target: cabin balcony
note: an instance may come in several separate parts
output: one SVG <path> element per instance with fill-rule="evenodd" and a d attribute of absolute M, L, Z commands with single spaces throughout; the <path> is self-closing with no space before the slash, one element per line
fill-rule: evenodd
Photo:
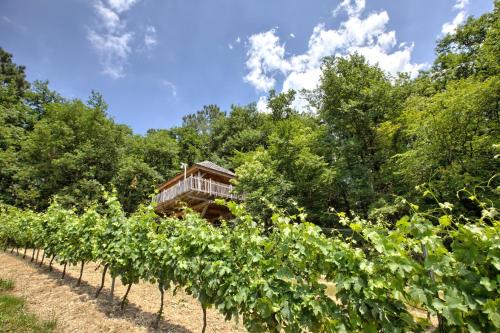
<path fill-rule="evenodd" d="M 209 204 L 213 204 L 213 200 L 218 198 L 239 201 L 243 201 L 243 196 L 239 195 L 233 193 L 233 186 L 230 184 L 226 184 L 198 176 L 191 175 L 185 179 L 180 180 L 175 184 L 163 190 L 153 198 L 153 202 L 157 203 L 156 211 L 165 212 L 171 210 L 179 210 L 178 202 L 182 201 L 188 203 L 190 207 L 200 212 L 199 207 L 203 208 Z"/>

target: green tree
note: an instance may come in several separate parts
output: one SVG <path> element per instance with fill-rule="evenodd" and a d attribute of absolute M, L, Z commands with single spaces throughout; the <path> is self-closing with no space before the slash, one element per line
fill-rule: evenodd
<path fill-rule="evenodd" d="M 484 14 L 478 18 L 469 17 L 465 23 L 458 27 L 454 33 L 448 34 L 438 41 L 436 49 L 437 57 L 435 61 L 431 72 L 434 79 L 444 84 L 451 80 L 461 79 L 477 75 L 484 76 L 498 75 L 499 71 L 498 59 L 500 56 L 500 48 L 498 45 L 498 38 L 500 35 L 500 1 L 494 0 L 494 12 Z"/>
<path fill-rule="evenodd" d="M 138 148 L 141 152 L 145 163 L 156 170 L 163 179 L 167 179 L 175 175 L 178 171 L 180 167 L 180 157 L 179 159 L 180 150 L 179 145 L 171 131 L 165 130 L 149 130 L 145 136 L 140 138 L 136 143 L 139 147 Z"/>
<path fill-rule="evenodd" d="M 2 48 L 0 48 L 0 104 L 2 105 L 18 103 L 24 96 L 25 92 L 29 89 L 30 85 L 26 78 L 25 71 L 25 67 L 15 64 L 12 60 L 12 54 L 8 53 Z"/>
<path fill-rule="evenodd" d="M 409 100 L 401 119 L 411 148 L 397 156 L 400 172 L 407 181 L 416 185 L 426 182 L 431 182 L 441 196 L 450 198 L 454 197 L 454 193 L 469 184 L 477 183 L 494 175 L 499 166 L 497 159 L 492 158 L 495 154 L 494 144 L 498 143 L 498 137 L 500 126 L 498 110 L 500 91 L 500 82 L 498 78 L 492 78 L 482 82 L 471 78 L 448 83 L 447 90 L 430 97 L 414 97 Z"/>
<path fill-rule="evenodd" d="M 383 131 L 384 127 L 390 130 L 392 126 L 390 122 L 400 111 L 398 107 L 402 103 L 396 99 L 394 88 L 388 76 L 378 67 L 369 65 L 364 57 L 355 54 L 347 58 L 337 57 L 325 57 L 320 86 L 317 93 L 320 118 L 326 124 L 326 130 L 323 142 L 327 162 L 336 170 L 338 178 L 336 191 L 345 201 L 340 208 L 348 210 L 352 209 L 363 212 L 367 211 L 368 207 L 375 199 L 378 193 L 383 192 L 387 180 L 382 178 L 380 170 L 392 152 L 384 142 L 388 139 Z"/>
<path fill-rule="evenodd" d="M 116 188 L 119 199 L 123 207 L 123 210 L 128 213 L 133 213 L 141 203 L 151 199 L 149 197 L 154 191 L 154 186 L 158 184 L 163 178 L 153 167 L 142 161 L 137 159 L 133 156 L 126 156 L 120 159 L 118 169 L 113 179 L 113 183 Z"/>
<path fill-rule="evenodd" d="M 50 197 L 56 194 L 61 194 L 61 202 L 83 207 L 96 199 L 101 191 L 101 186 L 109 184 L 118 170 L 118 164 L 126 130 L 123 126 L 117 126 L 98 108 L 92 108 L 85 105 L 80 101 L 76 100 L 68 102 L 52 104 L 48 106 L 46 115 L 38 122 L 22 144 L 22 156 L 23 170 L 17 174 L 21 188 L 16 194 L 20 196 L 26 204 L 30 204 L 38 208 L 46 207 Z"/>

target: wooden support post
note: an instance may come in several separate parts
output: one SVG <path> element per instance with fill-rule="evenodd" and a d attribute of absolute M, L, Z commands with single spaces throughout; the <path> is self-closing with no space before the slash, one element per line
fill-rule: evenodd
<path fill-rule="evenodd" d="M 204 207 L 201 213 L 201 217 L 204 217 L 208 208 L 210 204 L 209 201 Z"/>
<path fill-rule="evenodd" d="M 64 279 L 66 273 L 67 263 L 65 263 L 64 266 L 62 274 L 61 279 Z"/>
<path fill-rule="evenodd" d="M 101 281 L 101 285 L 97 291 L 95 297 L 97 298 L 102 290 L 104 286 L 106 273 L 109 266 L 107 263 L 104 267 Z"/>
<path fill-rule="evenodd" d="M 132 284 L 133 283 L 130 283 L 127 288 L 126 292 L 122 300 L 120 308 L 121 308 L 122 311 L 124 308 L 125 303 L 128 295 L 130 291 Z"/>
<path fill-rule="evenodd" d="M 54 254 L 51 259 L 49 265 L 49 271 L 50 271 L 54 270 L 52 268 L 53 259 L 54 260 L 56 255 Z"/>
<path fill-rule="evenodd" d="M 162 284 L 160 281 L 159 285 L 160 295 L 160 308 L 156 319 L 153 324 L 153 328 L 158 328 L 159 324 L 159 322 L 161 319 L 163 311 L 164 303 L 164 289 Z"/>
<path fill-rule="evenodd" d="M 42 258 L 39 264 L 39 267 L 41 267 L 43 263 L 45 256 L 45 250 L 42 255 Z"/>
<path fill-rule="evenodd" d="M 83 273 L 84 265 L 85 261 L 82 260 L 81 264 L 81 268 L 79 278 L 77 284 L 78 287 L 80 285 Z"/>
<path fill-rule="evenodd" d="M 113 300 L 114 295 L 114 291 L 115 287 L 116 277 L 112 277 L 111 291 L 110 294 L 110 300 Z"/>
<path fill-rule="evenodd" d="M 206 307 L 202 304 L 203 320 L 203 322 L 202 333 L 205 333 L 207 325 Z"/>

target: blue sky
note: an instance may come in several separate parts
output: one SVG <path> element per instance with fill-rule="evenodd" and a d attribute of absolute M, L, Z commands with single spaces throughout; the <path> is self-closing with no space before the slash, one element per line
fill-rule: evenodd
<path fill-rule="evenodd" d="M 0 46 L 14 54 L 14 62 L 27 66 L 28 80 L 50 80 L 50 86 L 65 96 L 86 99 L 92 89 L 100 91 L 110 106 L 109 113 L 118 122 L 127 124 L 138 133 L 144 133 L 150 128 L 166 128 L 180 124 L 184 115 L 197 111 L 205 104 L 216 104 L 226 111 L 233 104 L 246 104 L 260 101 L 257 106 L 264 112 L 266 91 L 271 88 L 278 90 L 312 88 L 318 83 L 320 57 L 333 54 L 344 55 L 354 52 L 363 53 L 371 63 L 377 63 L 388 72 L 407 71 L 414 75 L 433 61 L 435 41 L 444 33 L 451 31 L 469 15 L 478 16 L 493 9 L 492 0 L 334 0 L 328 1 L 262 0 L 39 0 L 1 0 L 0 5 Z M 299 108 L 307 107 L 300 100 L 295 104 Z"/>

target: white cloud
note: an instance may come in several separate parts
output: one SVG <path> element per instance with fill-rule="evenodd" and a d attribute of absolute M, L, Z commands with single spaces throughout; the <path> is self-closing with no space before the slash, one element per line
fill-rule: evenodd
<path fill-rule="evenodd" d="M 228 43 L 228 48 L 231 50 L 233 50 L 234 46 L 230 43 Z"/>
<path fill-rule="evenodd" d="M 457 0 L 453 8 L 454 10 L 458 10 L 457 14 L 451 22 L 445 22 L 442 27 L 441 33 L 444 35 L 448 34 L 453 33 L 455 32 L 458 26 L 465 22 L 465 21 L 467 14 L 467 8 L 469 1 L 470 0 Z"/>
<path fill-rule="evenodd" d="M 127 11 L 135 4 L 140 0 L 107 0 L 108 4 L 115 12 L 120 13 Z"/>
<path fill-rule="evenodd" d="M 468 4 L 469 4 L 469 0 L 457 0 L 454 6 L 455 9 L 461 10 L 465 9 Z"/>
<path fill-rule="evenodd" d="M 163 79 L 161 82 L 162 85 L 171 89 L 172 96 L 175 97 L 177 96 L 177 88 L 175 84 L 170 81 Z"/>
<path fill-rule="evenodd" d="M 320 78 L 322 59 L 327 56 L 345 56 L 356 52 L 365 56 L 368 62 L 379 67 L 393 75 L 399 72 L 409 72 L 413 78 L 419 71 L 428 65 L 412 63 L 411 56 L 414 44 L 402 43 L 398 45 L 395 31 L 388 31 L 389 14 L 385 11 L 369 13 L 366 17 L 360 16 L 366 4 L 364 0 L 350 1 L 344 0 L 335 11 L 335 15 L 340 10 L 345 10 L 349 17 L 339 25 L 338 29 L 327 29 L 323 23 L 315 26 L 308 42 L 308 50 L 302 54 L 286 56 L 285 45 L 281 43 L 274 29 L 249 36 L 246 66 L 249 73 L 243 78 L 260 92 L 266 92 L 276 86 L 276 77 L 281 76 L 283 80 L 282 91 L 293 89 L 299 91 L 303 89 L 311 90 L 317 87 Z M 295 106 L 303 110 L 307 103 L 301 96 L 297 96 Z M 264 100 L 260 98 L 258 103 L 262 104 Z"/>
<path fill-rule="evenodd" d="M 290 33 L 289 35 L 291 38 L 295 38 L 296 37 L 294 33 Z"/>
<path fill-rule="evenodd" d="M 7 23 L 11 23 L 12 22 L 11 19 L 6 16 L 2 16 L 2 19 Z"/>
<path fill-rule="evenodd" d="M 97 50 L 103 70 L 103 73 L 114 79 L 125 77 L 124 68 L 127 58 L 131 51 L 129 43 L 132 38 L 132 33 L 126 33 L 119 35 L 107 34 L 101 35 L 92 30 L 89 33 L 88 38 L 93 47 Z"/>
<path fill-rule="evenodd" d="M 146 31 L 144 38 L 144 44 L 146 48 L 146 49 L 150 50 L 151 49 L 158 44 L 158 42 L 156 34 L 156 28 L 153 26 L 147 26 Z"/>
<path fill-rule="evenodd" d="M 120 19 L 117 13 L 116 13 L 112 10 L 108 8 L 100 1 L 99 1 L 95 3 L 94 7 L 102 23 L 105 27 L 107 29 L 110 31 L 116 31 L 120 26 Z"/>
<path fill-rule="evenodd" d="M 249 38 L 249 42 L 250 48 L 247 53 L 248 58 L 246 64 L 246 65 L 250 72 L 244 77 L 245 81 L 253 85 L 257 90 L 266 91 L 274 87 L 275 83 L 273 72 L 279 70 L 284 71 L 285 67 L 287 67 L 287 63 L 284 58 L 285 52 L 284 46 L 279 44 L 279 39 L 275 34 L 275 29 L 266 32 L 253 35 Z"/>
<path fill-rule="evenodd" d="M 97 52 L 103 73 L 115 79 L 120 78 L 125 76 L 125 67 L 128 58 L 132 51 L 131 43 L 135 34 L 127 30 L 126 23 L 122 20 L 120 15 L 131 8 L 131 7 L 140 0 L 107 0 L 106 2 L 98 0 L 94 2 L 94 9 L 97 15 L 98 20 L 98 24 L 88 31 L 87 37 L 91 45 Z M 155 27 L 149 26 L 146 30 L 146 34 L 144 43 L 148 49 L 154 46 L 157 42 L 155 33 L 156 33 Z"/>
<path fill-rule="evenodd" d="M 364 10 L 366 5 L 365 0 L 343 0 L 337 7 L 333 12 L 333 15 L 336 16 L 340 11 L 345 10 L 349 16 L 357 16 Z"/>
<path fill-rule="evenodd" d="M 258 112 L 265 113 L 271 113 L 271 109 L 269 108 L 268 107 L 267 102 L 267 98 L 264 96 L 260 96 L 259 99 L 256 104 L 256 108 Z"/>
<path fill-rule="evenodd" d="M 241 44 L 241 38 L 238 36 L 235 41 L 235 42 L 239 44 L 240 42 Z"/>

